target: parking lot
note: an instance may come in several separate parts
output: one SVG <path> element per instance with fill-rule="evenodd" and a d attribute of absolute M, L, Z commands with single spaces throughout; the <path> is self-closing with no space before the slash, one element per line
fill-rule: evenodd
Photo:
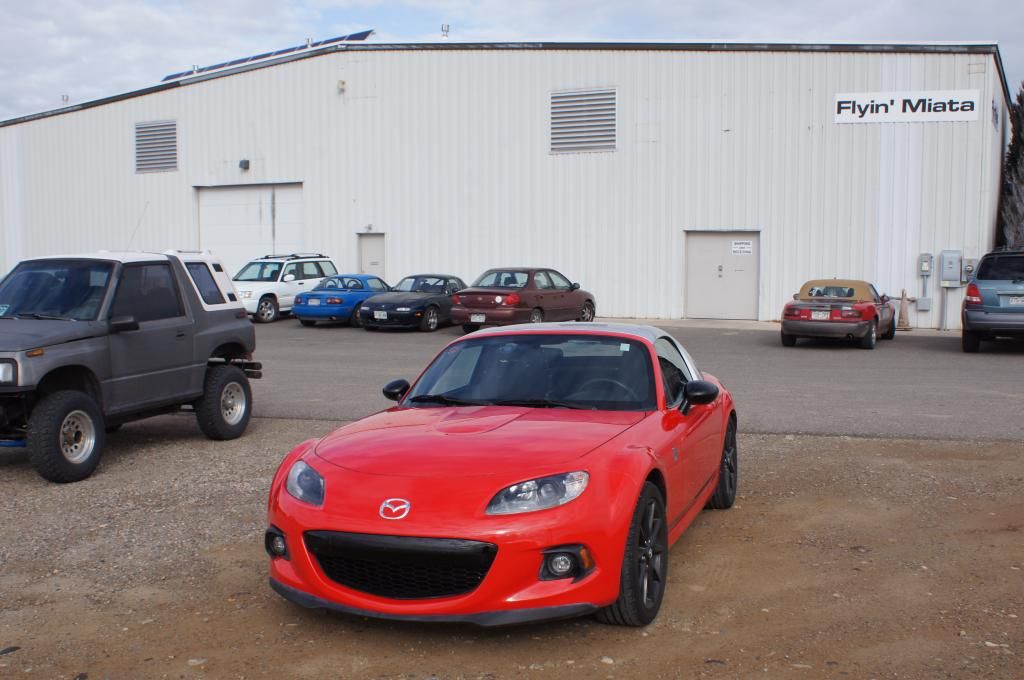
<path fill-rule="evenodd" d="M 460 334 L 450 327 L 431 334 L 300 327 L 293 319 L 256 328 L 265 378 L 255 384 L 255 417 L 245 437 L 229 443 L 204 439 L 190 416 L 168 416 L 131 424 L 112 437 L 97 474 L 75 485 L 49 485 L 17 454 L 0 457 L 0 512 L 5 519 L 0 554 L 0 677 L 90 678 L 307 677 L 469 678 L 530 677 L 1020 677 L 1024 672 L 1024 543 L 1021 539 L 1024 511 L 1024 391 L 1019 387 L 1024 346 L 993 345 L 980 355 L 962 355 L 954 333 L 912 331 L 867 352 L 837 343 L 804 343 L 785 350 L 772 324 L 673 323 L 664 325 L 736 396 L 741 434 L 740 498 L 732 511 L 703 513 L 672 551 L 668 592 L 658 620 L 646 629 L 614 628 L 583 619 L 506 629 L 380 622 L 298 609 L 268 590 L 262 541 L 267 490 L 278 461 L 294 444 L 389 405 L 379 387 L 393 377 L 413 378 L 440 346 Z"/>

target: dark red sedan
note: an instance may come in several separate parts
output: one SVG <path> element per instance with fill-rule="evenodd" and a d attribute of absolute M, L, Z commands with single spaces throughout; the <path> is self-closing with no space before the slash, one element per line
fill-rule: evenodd
<path fill-rule="evenodd" d="M 453 324 L 461 324 L 465 332 L 472 332 L 484 325 L 505 325 L 529 322 L 536 323 L 547 321 L 593 321 L 596 310 L 595 298 L 591 293 L 581 289 L 579 283 L 572 283 L 559 272 L 548 268 L 515 267 L 487 270 L 473 285 L 454 296 L 451 317 Z"/>

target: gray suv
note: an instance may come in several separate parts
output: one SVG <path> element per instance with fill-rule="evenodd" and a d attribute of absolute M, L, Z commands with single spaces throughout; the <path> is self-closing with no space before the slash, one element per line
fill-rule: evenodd
<path fill-rule="evenodd" d="M 973 353 L 979 351 L 982 340 L 992 340 L 999 336 L 1024 338 L 1024 250 L 1014 250 L 1002 249 L 985 255 L 979 263 L 975 277 L 968 285 L 962 308 L 962 348 L 964 352 Z"/>
<path fill-rule="evenodd" d="M 170 251 L 161 254 L 104 252 L 88 255 L 32 259 L 21 262 L 0 283 L 0 447 L 28 448 L 29 459 L 41 476 L 53 482 L 73 482 L 86 478 L 97 468 L 107 435 L 129 421 L 187 408 L 194 411 L 202 432 L 212 439 L 234 439 L 245 431 L 253 407 L 249 378 L 261 378 L 261 366 L 251 360 L 255 342 L 253 326 L 222 265 L 207 254 Z"/>

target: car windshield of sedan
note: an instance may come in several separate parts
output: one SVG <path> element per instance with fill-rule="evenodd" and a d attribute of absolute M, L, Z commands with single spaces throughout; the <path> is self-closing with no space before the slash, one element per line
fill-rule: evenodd
<path fill-rule="evenodd" d="M 0 284 L 0 318 L 58 319 L 84 321 L 96 320 L 107 289 L 113 266 L 111 262 L 82 260 L 40 260 L 20 263 Z"/>
<path fill-rule="evenodd" d="M 402 292 L 443 293 L 445 289 L 445 280 L 438 277 L 426 276 L 405 277 L 391 290 Z"/>
<path fill-rule="evenodd" d="M 234 278 L 235 281 L 269 282 L 276 282 L 282 265 L 278 262 L 249 262 Z"/>
<path fill-rule="evenodd" d="M 403 405 L 417 407 L 496 405 L 623 411 L 650 411 L 656 408 L 655 384 L 649 352 L 642 342 L 626 338 L 592 335 L 528 334 L 508 334 L 460 341 L 442 351 L 403 401 Z"/>
<path fill-rule="evenodd" d="M 526 287 L 530 277 L 526 271 L 509 271 L 502 270 L 498 271 L 490 271 L 483 274 L 472 286 L 476 287 L 517 289 Z"/>

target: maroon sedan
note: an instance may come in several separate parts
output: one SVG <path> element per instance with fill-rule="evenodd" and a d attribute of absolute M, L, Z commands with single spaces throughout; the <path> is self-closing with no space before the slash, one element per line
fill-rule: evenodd
<path fill-rule="evenodd" d="M 593 321 L 596 308 L 593 295 L 581 289 L 578 283 L 570 283 L 566 277 L 551 268 L 523 268 L 489 269 L 470 287 L 453 296 L 451 319 L 453 324 L 461 324 L 465 332 L 472 332 L 484 325 L 504 325 L 531 322 L 578 320 Z"/>

